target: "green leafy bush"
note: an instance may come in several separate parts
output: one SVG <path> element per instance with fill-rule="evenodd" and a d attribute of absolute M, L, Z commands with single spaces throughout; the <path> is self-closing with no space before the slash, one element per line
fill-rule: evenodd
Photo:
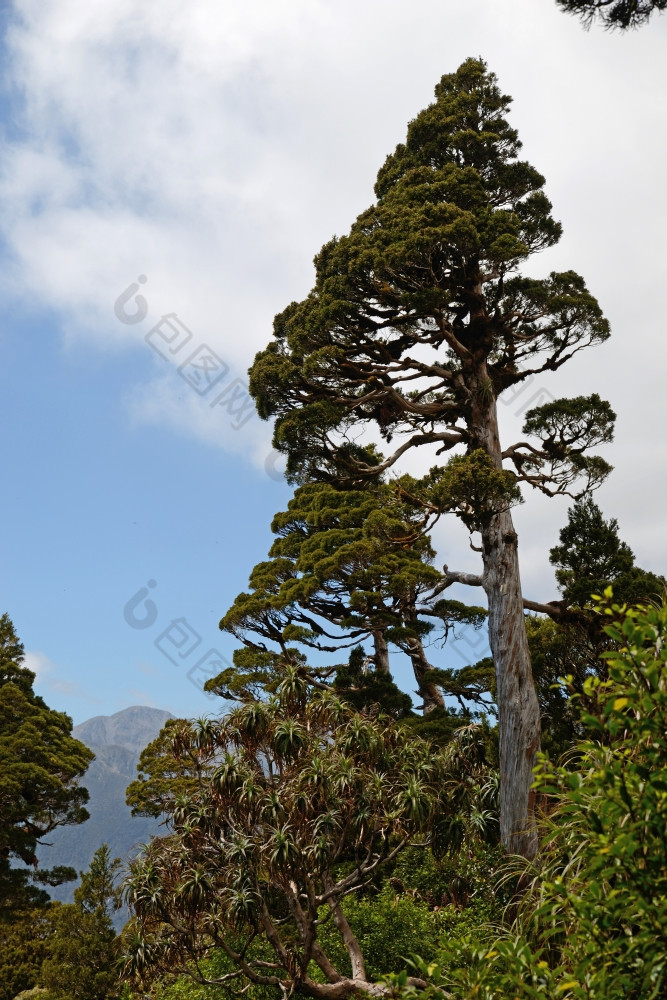
<path fill-rule="evenodd" d="M 419 950 L 435 951 L 441 925 L 440 914 L 429 907 L 428 903 L 417 895 L 398 892 L 388 883 L 375 898 L 348 899 L 344 905 L 344 912 L 358 940 L 366 961 L 366 970 L 371 982 L 390 972 L 398 972 L 405 966 L 405 957 Z M 350 962 L 344 946 L 333 924 L 329 920 L 320 930 L 318 937 L 327 953 L 336 966 L 350 976 L 351 972 Z"/>
<path fill-rule="evenodd" d="M 554 765 L 543 755 L 536 772 L 535 789 L 552 803 L 537 863 L 522 870 L 528 886 L 513 928 L 490 943 L 490 927 L 473 932 L 467 939 L 441 942 L 437 962 L 414 961 L 419 975 L 428 982 L 427 995 L 482 999 L 556 997 L 569 1000 L 654 1000 L 667 994 L 667 678 L 667 608 L 612 606 L 610 590 L 600 610 L 609 620 L 604 630 L 617 648 L 606 654 L 608 678 L 590 677 L 584 685 L 588 709 L 580 718 L 589 737 L 577 744 L 570 767 Z M 405 974 L 393 978 L 393 986 L 407 995 L 414 991 Z"/>
<path fill-rule="evenodd" d="M 182 975 L 178 977 L 168 977 L 155 985 L 148 995 L 154 1000 L 233 1000 L 239 996 L 238 982 L 215 985 L 203 985 L 187 975 Z M 201 965 L 202 971 L 206 977 L 211 979 L 220 978 L 233 970 L 233 963 L 220 951 L 215 951 Z M 250 985 L 244 995 L 247 1000 L 278 1000 L 283 996 L 277 988 L 254 985 Z M 147 994 L 130 994 L 123 1000 L 139 1000 Z"/>

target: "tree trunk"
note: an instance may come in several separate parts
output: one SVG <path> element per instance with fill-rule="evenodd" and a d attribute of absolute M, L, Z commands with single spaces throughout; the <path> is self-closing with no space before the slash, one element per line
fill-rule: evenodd
<path fill-rule="evenodd" d="M 499 715 L 500 797 L 500 828 L 501 842 L 507 851 L 529 858 L 534 857 L 537 849 L 537 838 L 534 820 L 534 794 L 531 789 L 536 756 L 540 743 L 540 713 L 533 680 L 526 633 L 518 563 L 517 538 L 509 511 L 494 516 L 482 533 L 484 566 L 483 585 L 487 595 L 489 608 L 489 641 L 494 661 Z"/>
<path fill-rule="evenodd" d="M 374 657 L 375 669 L 378 674 L 386 675 L 390 675 L 390 667 L 388 646 L 385 637 L 383 628 L 373 631 L 374 649 L 375 650 Z"/>
<path fill-rule="evenodd" d="M 418 692 L 423 701 L 423 711 L 424 717 L 437 708 L 445 705 L 442 693 L 436 683 L 425 680 L 427 672 L 433 669 L 427 658 L 420 640 L 415 638 L 408 640 L 406 651 L 411 660 L 415 677 L 418 687 Z"/>
<path fill-rule="evenodd" d="M 509 510 L 492 515 L 481 527 L 483 568 L 482 583 L 488 599 L 489 616 L 488 620 L 489 642 L 494 662 L 499 716 L 500 796 L 500 832 L 502 845 L 509 852 L 533 858 L 538 850 L 534 815 L 533 770 L 540 743 L 540 712 L 533 679 L 527 639 L 518 560 L 518 540 Z M 502 455 L 498 429 L 496 399 L 488 390 L 490 383 L 486 366 L 482 364 L 475 373 L 471 424 L 475 445 L 484 449 L 496 468 L 502 469 Z"/>
<path fill-rule="evenodd" d="M 367 983 L 364 957 L 357 939 L 348 922 L 336 897 L 330 896 L 328 900 L 328 904 L 332 912 L 333 920 L 347 950 L 352 970 L 352 979 Z M 330 877 L 326 876 L 322 878 L 326 889 L 331 889 L 333 885 Z"/>

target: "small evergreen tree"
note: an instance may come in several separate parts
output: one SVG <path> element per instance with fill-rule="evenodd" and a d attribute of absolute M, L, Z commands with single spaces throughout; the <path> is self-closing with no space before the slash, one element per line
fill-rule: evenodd
<path fill-rule="evenodd" d="M 442 693 L 431 675 L 432 668 L 424 644 L 438 624 L 444 637 L 459 623 L 479 628 L 485 622 L 486 610 L 436 598 L 447 582 L 444 574 L 432 565 L 435 554 L 427 531 L 438 515 L 436 505 L 423 509 L 433 493 L 432 484 L 405 476 L 391 484 L 365 483 L 358 489 L 338 489 L 329 483 L 311 483 L 296 490 L 287 510 L 276 515 L 271 526 L 276 537 L 267 560 L 256 565 L 250 576 L 250 592 L 239 595 L 219 625 L 242 642 L 245 648 L 234 653 L 236 669 L 225 671 L 206 686 L 224 697 L 239 698 L 263 686 L 269 690 L 280 680 L 280 664 L 301 655 L 294 650 L 299 646 L 331 653 L 368 641 L 371 648 L 364 658 L 376 677 L 378 693 L 384 679 L 391 683 L 389 648 L 391 644 L 410 659 L 424 714 L 445 706 Z M 340 665 L 316 669 L 317 678 L 325 683 L 338 669 L 338 689 L 346 672 Z"/>
<path fill-rule="evenodd" d="M 595 610 L 592 594 L 602 594 L 610 585 L 619 604 L 660 603 L 664 598 L 667 586 L 665 578 L 637 567 L 631 548 L 620 538 L 616 519 L 606 519 L 591 497 L 587 497 L 575 503 L 569 510 L 567 524 L 560 530 L 559 543 L 550 550 L 550 560 L 563 598 L 548 605 L 533 605 L 534 609 L 547 613 L 552 620 L 530 616 L 527 620 L 527 632 L 542 718 L 543 745 L 555 759 L 570 749 L 574 741 L 582 737 L 578 706 L 568 698 L 568 691 L 559 680 L 566 677 L 570 680 L 569 693 L 575 692 L 586 701 L 585 684 L 588 677 L 606 678 L 606 654 L 614 649 L 614 644 L 604 630 L 604 620 Z"/>
<path fill-rule="evenodd" d="M 29 875 L 25 869 L 11 869 L 11 861 L 37 868 L 36 848 L 38 841 L 58 826 L 82 823 L 89 816 L 84 807 L 89 793 L 77 783 L 94 757 L 90 750 L 71 736 L 72 722 L 67 715 L 51 710 L 33 690 L 35 674 L 22 665 L 24 651 L 9 617 L 5 613 L 0 620 L 0 919 L 16 905 L 25 905 L 26 898 L 22 891 L 28 886 Z M 38 873 L 38 881 L 54 885 L 74 877 L 74 870 L 59 868 Z"/>
<path fill-rule="evenodd" d="M 358 646 L 351 650 L 347 664 L 341 666 L 337 669 L 334 681 L 334 689 L 358 711 L 368 710 L 376 706 L 389 717 L 396 719 L 406 718 L 412 714 L 412 705 L 410 697 L 399 689 L 389 674 L 369 669 L 363 647 Z"/>
<path fill-rule="evenodd" d="M 592 604 L 592 594 L 601 595 L 607 587 L 612 586 L 615 600 L 621 603 L 633 604 L 649 600 L 660 600 L 664 598 L 667 581 L 662 577 L 636 567 L 633 551 L 620 539 L 616 519 L 605 520 L 600 509 L 591 498 L 587 497 L 575 503 L 568 513 L 568 522 L 560 533 L 560 544 L 550 549 L 550 561 L 556 568 L 556 578 L 567 606 L 574 605 L 583 608 Z"/>
<path fill-rule="evenodd" d="M 51 920 L 52 932 L 47 945 L 47 956 L 42 964 L 41 980 L 48 993 L 49 1000 L 117 1000 L 121 990 L 117 962 L 119 942 L 110 916 L 121 906 L 121 890 L 116 884 L 121 863 L 119 859 L 112 860 L 108 846 L 104 844 L 96 852 L 87 871 L 81 873 L 81 885 L 74 891 L 74 904 L 54 905 Z"/>

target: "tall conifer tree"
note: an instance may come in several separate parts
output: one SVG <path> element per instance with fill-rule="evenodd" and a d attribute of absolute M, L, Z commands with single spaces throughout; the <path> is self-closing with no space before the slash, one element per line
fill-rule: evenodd
<path fill-rule="evenodd" d="M 543 191 L 544 177 L 518 156 L 521 142 L 506 118 L 510 102 L 482 61 L 471 58 L 436 86 L 436 101 L 409 124 L 407 138 L 387 160 L 377 176 L 376 202 L 355 221 L 348 236 L 332 239 L 316 257 L 316 284 L 308 297 L 276 316 L 274 341 L 254 359 L 250 385 L 263 418 L 276 417 L 275 446 L 288 455 L 288 474 L 296 481 L 323 478 L 354 484 L 383 474 L 410 449 L 430 445 L 439 455 L 455 449 L 463 451 L 434 473 L 441 509 L 457 512 L 469 530 L 481 532 L 482 574 L 448 573 L 448 581 L 483 586 L 489 603 L 489 638 L 495 666 L 500 729 L 502 842 L 508 850 L 530 856 L 536 850 L 531 785 L 541 725 L 527 645 L 516 536 L 510 511 L 522 482 L 549 494 L 580 496 L 600 483 L 611 469 L 603 459 L 586 454 L 589 448 L 611 440 L 615 413 L 598 395 L 556 400 L 528 411 L 523 433 L 537 440 L 501 444 L 497 412 L 497 397 L 524 380 L 557 370 L 583 348 L 607 340 L 609 327 L 583 279 L 570 270 L 540 279 L 519 276 L 519 266 L 533 254 L 556 243 L 562 230 Z M 385 458 L 365 445 L 375 430 L 392 450 Z"/>

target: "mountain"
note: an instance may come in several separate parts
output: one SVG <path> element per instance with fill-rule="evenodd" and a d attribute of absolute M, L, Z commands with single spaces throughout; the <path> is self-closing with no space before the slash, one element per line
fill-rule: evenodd
<path fill-rule="evenodd" d="M 120 746 L 131 752 L 138 754 L 154 739 L 167 720 L 173 717 L 169 712 L 142 706 L 132 706 L 110 716 L 96 716 L 74 727 L 73 735 L 89 747 Z"/>
<path fill-rule="evenodd" d="M 136 768 L 141 750 L 155 738 L 167 720 L 173 717 L 169 712 L 148 707 L 134 706 L 109 716 L 96 716 L 74 727 L 72 734 L 96 754 L 81 783 L 89 790 L 90 798 L 87 807 L 91 819 L 78 826 L 58 828 L 49 835 L 48 842 L 39 848 L 38 857 L 41 866 L 69 865 L 79 872 L 88 868 L 94 853 L 104 842 L 108 843 L 112 857 L 120 857 L 124 862 L 135 853 L 138 845 L 149 840 L 152 835 L 162 832 L 159 820 L 132 816 L 125 800 L 126 786 L 137 777 Z M 71 903 L 76 881 L 49 890 L 52 898 Z M 121 914 L 118 921 L 121 926 L 127 915 Z"/>

